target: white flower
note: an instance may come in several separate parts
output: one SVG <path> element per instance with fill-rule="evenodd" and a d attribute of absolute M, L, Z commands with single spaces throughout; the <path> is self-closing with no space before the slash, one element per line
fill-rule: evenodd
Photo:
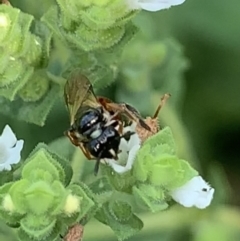
<path fill-rule="evenodd" d="M 171 195 L 174 200 L 179 203 L 185 207 L 192 207 L 194 206 L 200 209 L 203 209 L 210 205 L 211 202 L 213 197 L 214 192 L 214 188 L 211 188 L 208 183 L 207 183 L 203 180 L 201 176 L 196 176 L 189 181 L 184 185 L 183 186 L 172 191 L 170 195 Z"/>
<path fill-rule="evenodd" d="M 185 0 L 125 0 L 129 8 L 133 10 L 141 9 L 149 11 L 158 11 L 163 9 L 167 9 L 171 7 L 172 6 L 178 5 L 182 4 Z"/>
<path fill-rule="evenodd" d="M 1 136 L 0 137 L 0 171 L 5 170 L 11 170 L 11 164 L 16 164 L 20 161 L 21 157 L 21 155 L 20 154 L 23 147 L 24 141 L 22 140 L 17 140 L 15 135 L 12 131 L 10 127 L 7 125 L 6 125 Z"/>
<path fill-rule="evenodd" d="M 123 138 L 122 138 L 119 146 L 119 150 L 121 151 L 118 155 L 118 160 L 111 159 L 105 158 L 103 162 L 109 165 L 113 168 L 115 172 L 119 173 L 123 173 L 131 169 L 135 159 L 137 153 L 140 148 L 141 141 L 138 135 L 139 134 L 134 133 L 136 134 L 131 135 L 129 140 L 127 141 Z M 129 131 L 135 132 L 136 127 L 136 123 L 134 123 L 130 126 L 124 127 L 123 134 Z"/>

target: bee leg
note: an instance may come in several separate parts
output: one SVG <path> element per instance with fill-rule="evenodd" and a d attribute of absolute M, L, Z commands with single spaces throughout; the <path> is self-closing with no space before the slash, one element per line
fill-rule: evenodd
<path fill-rule="evenodd" d="M 156 119 L 158 116 L 161 109 L 165 104 L 167 100 L 171 95 L 169 94 L 163 94 L 165 95 L 161 97 L 161 99 L 160 103 L 157 108 L 152 118 L 152 119 Z"/>
<path fill-rule="evenodd" d="M 98 173 L 101 160 L 99 157 L 96 161 L 94 168 L 94 174 L 96 177 Z"/>
<path fill-rule="evenodd" d="M 81 149 L 83 153 L 88 160 L 92 160 L 95 159 L 88 150 L 88 148 L 87 150 L 82 142 L 81 142 L 79 143 L 78 144 L 78 145 Z"/>
<path fill-rule="evenodd" d="M 71 130 L 67 130 L 69 131 L 65 131 L 64 134 L 65 135 L 69 138 L 72 144 L 76 146 L 79 146 L 79 139 L 78 141 L 75 137 L 74 139 L 73 136 L 71 134 Z"/>

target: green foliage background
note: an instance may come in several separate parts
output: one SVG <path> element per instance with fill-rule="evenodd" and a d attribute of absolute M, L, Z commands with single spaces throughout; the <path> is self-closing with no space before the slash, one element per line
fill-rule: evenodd
<path fill-rule="evenodd" d="M 140 13 L 134 21 L 141 29 L 143 34 L 138 35 L 136 39 L 144 39 L 145 45 L 135 39 L 131 44 L 131 51 L 125 51 L 121 64 L 121 76 L 110 86 L 97 92 L 119 101 L 125 101 L 131 103 L 145 115 L 151 115 L 158 103 L 160 96 L 167 91 L 173 94 L 161 115 L 162 124 L 170 126 L 175 136 L 180 155 L 198 166 L 200 171 L 216 189 L 216 193 L 212 210 L 201 211 L 174 207 L 167 211 L 159 214 L 141 214 L 145 225 L 144 230 L 129 240 L 188 241 L 208 241 L 212 240 L 225 241 L 240 240 L 240 234 L 235 231 L 240 229 L 240 212 L 238 208 L 240 201 L 239 187 L 240 163 L 239 145 L 240 127 L 240 47 L 239 43 L 240 35 L 240 17 L 239 12 L 240 4 L 238 0 L 225 1 L 221 0 L 187 0 L 183 5 L 155 13 L 145 12 Z M 0 130 L 8 123 L 16 133 L 18 137 L 25 140 L 23 155 L 25 158 L 38 142 L 48 143 L 61 136 L 68 127 L 68 115 L 63 100 L 59 98 L 48 118 L 45 126 L 41 127 L 1 115 L 0 124 Z M 49 0 L 42 0 L 40 6 L 36 0 L 11 0 L 12 5 L 19 8 L 40 18 L 53 2 Z M 85 227 L 85 240 L 116 240 L 109 228 L 93 221 Z M 0 223 L 0 240 L 8 241 L 15 240 L 11 233 L 4 225 Z M 63 49 L 55 53 L 54 58 L 59 61 L 64 60 L 66 53 Z M 167 60 L 161 64 L 161 56 L 169 56 L 168 69 L 164 68 L 164 64 Z M 135 51 L 139 54 L 136 60 L 131 54 Z M 175 74 L 184 71 L 185 75 Z"/>

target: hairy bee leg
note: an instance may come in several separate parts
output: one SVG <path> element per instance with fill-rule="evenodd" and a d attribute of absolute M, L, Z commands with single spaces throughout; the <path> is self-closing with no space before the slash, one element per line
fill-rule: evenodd
<path fill-rule="evenodd" d="M 122 134 L 123 132 L 124 126 L 123 128 L 123 123 L 121 122 L 119 122 L 119 133 Z"/>
<path fill-rule="evenodd" d="M 92 160 L 96 159 L 96 162 L 94 168 L 94 175 L 97 176 L 99 170 L 100 162 L 101 159 L 99 158 L 95 159 L 97 158 L 91 156 L 90 152 L 86 149 L 82 143 L 80 143 L 79 146 L 81 149 L 83 153 L 88 160 Z M 101 157 L 101 152 L 100 155 Z"/>
<path fill-rule="evenodd" d="M 69 130 L 67 131 L 65 131 L 64 134 L 65 135 L 68 137 L 73 145 L 78 146 L 79 145 L 79 141 L 78 140 L 73 138 L 71 135 Z"/>
<path fill-rule="evenodd" d="M 157 108 L 152 118 L 155 119 L 157 118 L 161 109 L 165 104 L 168 99 L 171 95 L 167 93 L 168 94 L 164 94 L 161 98 L 160 103 Z"/>
<path fill-rule="evenodd" d="M 81 143 L 78 143 L 78 145 L 87 159 L 90 160 L 96 159 L 93 157 L 92 156 L 88 150 L 88 149 L 85 148 L 83 144 L 84 143 L 79 142 Z"/>

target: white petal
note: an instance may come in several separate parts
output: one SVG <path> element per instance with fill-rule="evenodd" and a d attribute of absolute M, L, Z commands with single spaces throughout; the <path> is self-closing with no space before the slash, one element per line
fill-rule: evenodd
<path fill-rule="evenodd" d="M 134 122 L 129 126 L 124 127 L 123 132 L 124 134 L 129 131 L 134 132 L 135 132 L 137 124 L 138 123 Z"/>
<path fill-rule="evenodd" d="M 128 152 L 122 151 L 122 152 L 118 154 L 118 163 L 122 165 L 126 165 L 126 164 L 128 157 Z"/>
<path fill-rule="evenodd" d="M 119 150 L 126 152 L 128 151 L 128 142 L 123 138 L 121 138 L 119 148 Z"/>
<path fill-rule="evenodd" d="M 171 192 L 171 195 L 174 200 L 182 205 L 186 207 L 192 207 L 194 206 L 201 209 L 205 208 L 210 205 L 211 202 L 213 197 L 214 191 L 214 189 L 209 186 L 202 178 L 201 176 L 197 176 L 191 179 L 191 180 L 181 187 L 177 188 Z"/>
<path fill-rule="evenodd" d="M 8 164 L 17 164 L 21 159 L 21 151 L 23 147 L 24 141 L 22 140 L 18 140 L 15 147 L 11 148 L 10 151 L 10 156 L 8 160 L 7 161 Z"/>
<path fill-rule="evenodd" d="M 213 195 L 215 191 L 212 187 L 211 190 L 209 191 L 210 192 L 202 193 L 201 197 L 200 195 L 196 201 L 195 206 L 200 209 L 203 209 L 209 206 L 213 198 Z"/>
<path fill-rule="evenodd" d="M 126 0 L 128 5 L 130 9 L 142 9 L 150 11 L 158 11 L 163 9 L 167 9 L 171 7 L 172 6 L 174 6 L 182 4 L 185 0 Z"/>
<path fill-rule="evenodd" d="M 191 196 L 187 190 L 177 190 L 172 193 L 172 198 L 177 202 L 185 207 L 193 207 L 195 204 L 196 200 L 198 196 L 198 193 L 191 193 Z"/>
<path fill-rule="evenodd" d="M 126 166 L 129 171 L 131 169 L 136 157 L 137 153 L 140 148 L 140 144 L 139 144 L 137 145 L 136 145 L 133 147 L 132 148 L 129 152 L 128 158 Z"/>
<path fill-rule="evenodd" d="M 172 6 L 174 6 L 182 4 L 186 1 L 184 0 L 171 0 L 170 2 Z"/>
<path fill-rule="evenodd" d="M 106 163 L 113 168 L 114 171 L 118 173 L 122 173 L 126 172 L 126 167 L 119 164 L 117 164 L 117 162 L 113 159 L 107 159 L 107 158 L 103 160 L 105 160 L 105 164 Z"/>
<path fill-rule="evenodd" d="M 128 151 L 131 150 L 132 147 L 136 145 L 140 145 L 141 141 L 138 135 L 139 134 L 133 134 L 132 136 L 131 134 L 130 140 L 128 142 Z"/>
<path fill-rule="evenodd" d="M 161 10 L 170 8 L 172 6 L 168 3 L 162 2 L 164 3 L 140 3 L 142 9 L 149 11 L 153 11 L 152 12 Z"/>
<path fill-rule="evenodd" d="M 14 146 L 17 140 L 16 136 L 15 135 L 9 125 L 6 125 L 3 131 L 1 137 L 0 135 L 0 139 L 4 141 L 4 142 L 7 147 L 11 147 Z"/>
<path fill-rule="evenodd" d="M 107 164 L 112 167 L 115 172 L 120 173 L 118 174 L 124 173 L 130 170 L 131 170 L 133 164 L 136 157 L 136 155 L 139 149 L 140 149 L 140 145 L 135 145 L 130 151 L 128 155 L 126 155 L 127 161 L 126 165 L 122 165 L 121 160 L 117 161 L 113 159 L 111 159 L 105 158 L 103 162 L 103 163 Z M 120 153 L 119 156 L 120 158 Z"/>
<path fill-rule="evenodd" d="M 18 140 L 17 142 L 17 139 L 15 135 L 12 131 L 10 127 L 7 125 L 6 125 L 1 136 L 0 137 L 0 171 L 3 170 L 11 170 L 11 165 L 14 164 L 18 163 L 21 159 L 21 152 L 23 147 L 24 141 L 22 140 Z"/>

